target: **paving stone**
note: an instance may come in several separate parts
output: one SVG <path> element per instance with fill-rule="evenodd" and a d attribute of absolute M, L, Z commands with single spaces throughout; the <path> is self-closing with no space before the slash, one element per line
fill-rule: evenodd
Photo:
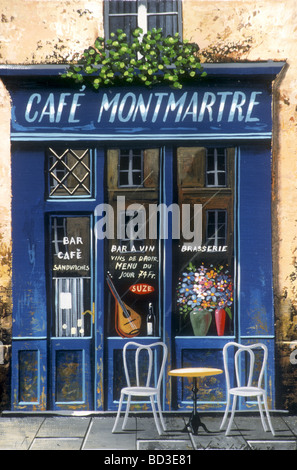
<path fill-rule="evenodd" d="M 112 429 L 114 424 L 115 418 L 107 417 L 93 417 L 83 446 L 83 450 L 136 450 L 136 418 L 129 418 L 127 430 L 121 431 L 122 419 L 119 423 L 118 431 L 112 434 Z"/>
<path fill-rule="evenodd" d="M 137 417 L 137 448 L 140 450 L 193 450 L 193 445 L 188 433 L 183 431 L 185 424 L 185 420 L 181 417 L 178 418 L 174 417 L 164 416 L 166 427 L 166 431 L 160 436 L 158 433 L 153 417 Z"/>
<path fill-rule="evenodd" d="M 45 419 L 40 428 L 37 434 L 38 438 L 67 437 L 79 437 L 83 438 L 87 431 L 91 418 L 77 417 L 51 417 Z"/>
<path fill-rule="evenodd" d="M 268 441 L 261 440 L 263 441 L 247 441 L 247 443 L 252 450 L 278 450 L 276 451 L 283 450 L 297 450 L 296 441 L 288 441 L 290 440 L 282 441 L 277 441 L 279 440 L 272 441 L 266 440 Z"/>
<path fill-rule="evenodd" d="M 187 418 L 180 416 L 179 417 L 171 416 L 169 414 L 165 416 L 165 422 L 167 430 L 166 433 L 170 438 L 180 439 L 184 439 L 188 435 L 187 431 L 184 431 L 188 418 Z"/>
<path fill-rule="evenodd" d="M 292 437 L 292 433 L 282 418 L 278 417 L 271 417 L 272 424 L 275 432 L 275 436 L 274 437 L 270 431 L 264 431 L 261 421 L 260 417 L 256 416 L 241 416 L 234 419 L 236 427 L 243 437 L 247 440 L 264 441 L 269 440 L 281 440 Z M 232 433 L 230 431 L 230 436 Z"/>
<path fill-rule="evenodd" d="M 154 439 L 158 440 L 159 438 L 160 437 L 153 417 L 148 417 L 142 416 L 144 417 L 137 417 L 137 432 L 136 434 L 137 440 L 154 440 Z M 164 440 L 166 437 L 167 432 L 164 432 Z M 161 427 L 161 422 L 160 425 Z"/>
<path fill-rule="evenodd" d="M 214 436 L 210 437 L 204 436 L 194 436 L 195 450 L 245 450 L 248 448 L 247 444 L 244 439 L 240 436 L 232 436 L 234 437 L 226 436 L 222 432 L 220 436 Z"/>
<path fill-rule="evenodd" d="M 175 440 L 166 439 L 162 440 L 141 440 L 137 442 L 137 450 L 185 450 L 189 451 L 193 450 L 193 447 L 190 440 Z"/>
<path fill-rule="evenodd" d="M 200 427 L 196 436 L 191 434 L 191 438 L 193 441 L 195 450 L 244 450 L 248 447 L 243 437 L 242 437 L 235 424 L 233 428 L 233 434 L 230 434 L 230 436 L 225 436 L 225 429 L 221 430 L 220 429 L 221 422 L 223 417 L 213 417 L 201 417 L 201 421 L 206 425 L 207 431 Z"/>
<path fill-rule="evenodd" d="M 83 442 L 83 438 L 77 439 L 79 438 L 35 438 L 29 450 L 80 450 Z"/>
<path fill-rule="evenodd" d="M 296 437 L 297 435 L 297 417 L 295 416 L 284 416 L 282 419 L 287 425 L 292 432 L 293 432 Z"/>
<path fill-rule="evenodd" d="M 20 417 L 6 418 L 2 417 L 0 420 L 0 450 L 27 450 L 30 446 L 37 432 L 44 420 L 44 417 Z"/>

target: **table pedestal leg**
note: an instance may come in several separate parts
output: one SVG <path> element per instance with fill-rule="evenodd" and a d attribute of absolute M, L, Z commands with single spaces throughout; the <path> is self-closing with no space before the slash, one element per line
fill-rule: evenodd
<path fill-rule="evenodd" d="M 189 431 L 193 434 L 198 434 L 198 430 L 200 426 L 207 432 L 209 432 L 204 423 L 202 423 L 198 412 L 197 411 L 197 390 L 198 392 L 197 383 L 197 379 L 195 376 L 193 379 L 193 387 L 192 391 L 193 397 L 193 410 L 191 414 L 190 418 L 184 429 L 184 431 Z"/>

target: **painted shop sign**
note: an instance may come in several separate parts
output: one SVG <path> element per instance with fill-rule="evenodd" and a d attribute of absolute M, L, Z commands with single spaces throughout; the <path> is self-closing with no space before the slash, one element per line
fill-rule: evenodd
<path fill-rule="evenodd" d="M 51 243 L 52 269 L 53 275 L 57 277 L 70 276 L 90 276 L 91 267 L 90 266 L 90 246 L 89 225 L 89 219 L 87 216 L 81 217 L 78 216 L 74 217 L 53 217 L 51 223 Z M 64 236 L 59 240 L 59 232 L 62 228 L 64 232 Z"/>
<path fill-rule="evenodd" d="M 139 284 L 135 284 L 129 287 L 129 290 L 134 293 L 141 295 L 147 294 L 155 291 L 154 287 L 148 284 L 137 283 Z"/>
<path fill-rule="evenodd" d="M 60 133 L 71 139 L 79 138 L 122 139 L 141 139 L 149 136 L 156 139 L 173 138 L 187 139 L 192 137 L 216 138 L 220 135 L 248 138 L 256 135 L 263 139 L 271 136 L 271 91 L 262 82 L 254 88 L 246 83 L 237 82 L 236 86 L 211 84 L 207 86 L 191 87 L 173 91 L 162 87 L 150 89 L 134 88 L 129 90 L 117 88 L 105 89 L 95 92 L 83 88 L 76 92 L 65 89 L 20 89 L 12 92 L 13 107 L 12 112 L 12 140 L 30 139 L 34 138 L 37 140 L 48 136 L 53 139 L 59 139 Z"/>
<path fill-rule="evenodd" d="M 156 280 L 158 269 L 158 261 L 157 251 L 155 246 L 148 246 L 142 248 L 149 248 L 150 252 L 154 252 L 154 254 L 144 255 L 143 251 L 131 252 L 121 251 L 121 255 L 110 255 L 110 261 L 111 268 L 114 272 L 118 280 L 126 278 L 137 280 L 152 279 Z M 150 293 L 154 291 L 154 288 L 145 284 L 139 284 L 138 288 L 129 288 L 130 291 L 134 293 Z M 118 246 L 112 245 L 111 250 L 112 254 Z M 140 292 L 140 287 L 142 287 L 142 292 Z"/>

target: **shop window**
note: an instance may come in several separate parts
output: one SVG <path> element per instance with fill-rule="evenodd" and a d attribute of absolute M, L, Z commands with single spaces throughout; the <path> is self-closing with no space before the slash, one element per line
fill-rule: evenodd
<path fill-rule="evenodd" d="M 235 148 L 179 147 L 177 151 L 177 187 L 178 201 L 181 212 L 186 204 L 202 208 L 195 218 L 193 208 L 191 215 L 191 232 L 200 234 L 200 238 L 191 240 L 183 239 L 182 233 L 180 241 L 175 248 L 177 273 L 175 278 L 176 286 L 176 294 L 174 322 L 177 335 L 186 336 L 216 336 L 222 333 L 218 333 L 215 318 L 215 309 L 226 309 L 225 329 L 223 335 L 231 335 L 234 328 L 234 219 L 235 184 L 234 164 L 235 160 Z M 196 224 L 196 230 L 192 229 Z"/>
<path fill-rule="evenodd" d="M 159 149 L 142 149 L 137 148 L 129 149 L 122 148 L 120 149 L 107 149 L 107 173 L 109 197 L 109 204 L 118 191 L 123 192 L 130 188 L 136 188 L 139 193 L 139 199 L 141 199 L 143 195 L 142 191 L 153 191 L 152 197 L 156 199 L 156 191 L 158 191 L 159 165 Z"/>
<path fill-rule="evenodd" d="M 71 149 L 55 150 L 52 148 L 48 148 L 48 197 L 89 197 L 92 193 L 92 187 L 91 183 L 92 179 L 92 170 L 91 151 L 88 149 Z"/>
<path fill-rule="evenodd" d="M 131 150 L 121 150 L 119 156 L 119 187 L 135 187 L 143 185 L 143 151 L 130 149 Z"/>
<path fill-rule="evenodd" d="M 218 187 L 222 187 L 226 186 L 227 177 L 226 172 L 227 171 L 226 166 L 226 149 L 222 148 L 215 148 L 213 149 L 208 149 L 206 156 L 206 186 L 209 187 L 215 186 Z"/>
<path fill-rule="evenodd" d="M 53 323 L 52 336 L 57 337 L 81 337 L 90 336 L 91 321 L 89 313 L 92 309 L 91 294 L 90 225 L 90 220 L 88 216 L 68 217 L 55 216 L 51 218 L 51 267 L 52 289 L 52 311 Z"/>
<path fill-rule="evenodd" d="M 106 274 L 107 280 L 106 311 L 105 323 L 109 337 L 118 336 L 128 337 L 154 335 L 158 335 L 162 324 L 159 320 L 158 300 L 159 290 L 159 241 L 150 236 L 149 204 L 159 204 L 160 154 L 160 148 L 147 149 L 136 146 L 131 149 L 123 148 L 107 150 L 107 201 L 112 209 L 111 214 L 114 229 L 112 238 L 106 239 L 106 253 L 108 270 Z"/>
<path fill-rule="evenodd" d="M 162 28 L 164 36 L 168 35 L 172 36 L 177 32 L 181 32 L 181 0 L 167 0 L 163 1 L 155 0 L 105 0 L 104 5 L 105 27 L 105 36 L 108 37 L 111 32 L 121 29 L 125 32 L 130 40 L 132 31 L 138 27 L 141 27 L 144 33 L 153 28 Z"/>

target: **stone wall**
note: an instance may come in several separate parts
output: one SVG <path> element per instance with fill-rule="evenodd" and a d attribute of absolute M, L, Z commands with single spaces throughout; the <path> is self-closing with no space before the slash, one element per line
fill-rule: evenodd
<path fill-rule="evenodd" d="M 296 144 L 297 104 L 297 7 L 295 0 L 264 0 L 260 1 L 244 0 L 183 0 L 183 37 L 199 44 L 202 60 L 208 62 L 285 60 L 288 64 L 274 83 L 273 170 L 273 259 L 277 353 L 276 359 L 279 388 L 279 407 L 293 410 L 297 409 L 297 398 L 294 392 L 297 376 L 297 366 L 290 363 L 289 357 L 296 344 L 297 331 L 297 213 L 294 203 L 297 199 L 297 148 Z M 93 43 L 95 38 L 103 33 L 102 0 L 2 0 L 0 10 L 0 64 L 22 64 L 65 63 L 77 59 L 86 47 Z M 0 259 L 0 339 L 5 345 L 10 343 L 11 300 L 10 296 L 11 246 L 10 226 L 11 222 L 10 199 L 11 194 L 9 125 L 10 107 L 9 97 L 2 84 L 0 90 Z M 0 365 L 0 382 L 7 382 L 8 353 L 5 355 L 6 366 Z M 2 407 L 6 405 L 6 397 L 2 397 Z"/>
<path fill-rule="evenodd" d="M 10 355 L 11 333 L 11 316 L 12 310 L 11 287 L 11 213 L 10 209 L 11 203 L 11 191 L 10 164 L 11 160 L 10 155 L 10 100 L 9 95 L 1 82 L 0 85 L 0 138 L 1 142 L 0 151 L 0 342 L 0 348 L 4 349 L 0 354 L 0 409 L 9 407 L 10 373 Z"/>

